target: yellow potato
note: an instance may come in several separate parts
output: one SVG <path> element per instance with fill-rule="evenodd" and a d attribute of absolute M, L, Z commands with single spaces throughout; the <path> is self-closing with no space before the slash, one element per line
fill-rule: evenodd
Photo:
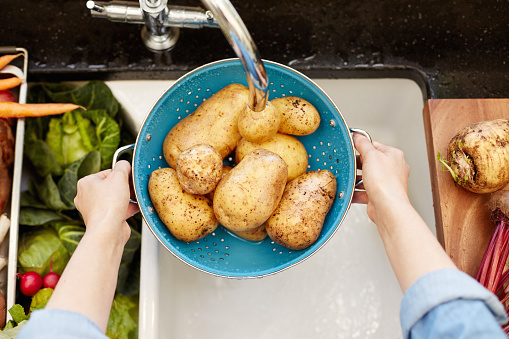
<path fill-rule="evenodd" d="M 319 127 L 321 119 L 319 113 L 313 105 L 307 101 L 301 98 L 293 96 L 288 97 L 282 97 L 271 100 L 271 102 L 281 114 L 281 122 L 279 128 L 279 132 L 282 133 L 294 135 L 307 135 L 312 133 Z"/>
<path fill-rule="evenodd" d="M 215 148 L 221 155 L 223 159 L 232 152 L 241 137 L 238 128 L 238 119 L 241 112 L 247 105 L 249 94 L 248 88 L 239 84 L 231 84 L 222 89 L 204 102 L 191 114 L 183 119 L 170 130 L 163 143 L 163 154 L 170 167 L 175 168 L 177 158 L 181 152 L 197 144 L 208 144 Z"/>
<path fill-rule="evenodd" d="M 247 105 L 239 117 L 239 131 L 242 137 L 251 142 L 260 143 L 267 140 L 276 134 L 279 128 L 281 117 L 280 113 L 272 103 L 268 102 L 266 106 L 262 111 L 258 112 L 253 111 Z"/>
<path fill-rule="evenodd" d="M 230 166 L 223 166 L 222 168 L 221 179 L 233 168 Z M 205 195 L 208 198 L 212 201 L 213 201 L 214 194 L 215 192 L 215 187 L 213 190 Z M 216 186 L 217 188 L 217 185 Z"/>
<path fill-rule="evenodd" d="M 270 238 L 277 243 L 288 248 L 295 250 L 302 250 L 314 244 L 320 235 L 323 226 L 324 220 L 334 201 L 337 189 L 337 184 L 336 179 L 330 171 L 326 170 L 320 171 L 310 171 L 300 176 L 287 184 L 279 205 L 267 221 L 266 230 Z"/>
<path fill-rule="evenodd" d="M 182 152 L 178 157 L 176 163 L 176 169 L 179 182 L 182 187 L 187 193 L 194 194 L 206 194 L 210 192 L 214 189 L 221 178 L 222 170 L 222 164 L 223 160 L 221 156 L 212 146 L 204 144 L 197 144 Z"/>
<path fill-rule="evenodd" d="M 242 238 L 246 240 L 258 242 L 264 240 L 267 236 L 266 227 L 266 223 L 263 223 L 263 224 L 255 228 L 245 231 L 233 231 L 231 232 Z"/>
<path fill-rule="evenodd" d="M 161 168 L 152 172 L 149 180 L 148 187 L 149 194 L 154 208 L 161 220 L 167 227 L 173 236 L 180 240 L 187 242 L 195 241 L 213 232 L 218 227 L 218 221 L 215 217 L 213 210 L 211 201 L 204 196 L 186 193 L 181 187 L 178 180 L 176 171 L 171 168 Z"/>
<path fill-rule="evenodd" d="M 243 138 L 238 142 L 235 152 L 235 159 L 238 164 L 243 159 L 245 155 L 256 149 L 265 149 L 275 153 L 282 157 L 288 167 L 288 174 L 287 183 L 302 174 L 306 172 L 308 164 L 308 154 L 304 146 L 297 138 L 285 134 L 277 133 L 274 137 L 260 144 L 250 142 Z"/>
<path fill-rule="evenodd" d="M 287 165 L 281 157 L 270 151 L 260 149 L 250 153 L 219 181 L 214 195 L 213 206 L 216 217 L 223 226 L 233 231 L 246 231 L 262 225 L 270 216 L 278 204 L 286 184 L 287 172 Z"/>

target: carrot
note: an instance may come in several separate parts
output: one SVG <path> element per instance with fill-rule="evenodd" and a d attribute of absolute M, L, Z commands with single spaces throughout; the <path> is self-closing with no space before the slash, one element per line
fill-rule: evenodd
<path fill-rule="evenodd" d="M 1 56 L 0 59 L 0 69 L 1 69 L 11 62 L 13 60 L 21 55 L 23 55 L 23 53 L 18 53 L 20 54 L 7 55 Z"/>
<path fill-rule="evenodd" d="M 81 106 L 73 104 L 61 103 L 51 103 L 29 104 L 24 104 L 9 102 L 0 102 L 0 118 L 10 118 L 31 117 L 35 117 L 60 114 L 79 108 L 85 109 Z"/>
<path fill-rule="evenodd" d="M 0 90 L 4 90 L 12 88 L 20 85 L 23 81 L 24 80 L 17 77 L 10 77 L 12 78 L 0 79 Z"/>

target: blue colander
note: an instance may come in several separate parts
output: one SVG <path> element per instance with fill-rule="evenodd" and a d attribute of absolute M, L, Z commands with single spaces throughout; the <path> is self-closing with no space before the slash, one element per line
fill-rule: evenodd
<path fill-rule="evenodd" d="M 305 99 L 315 106 L 321 117 L 321 125 L 312 135 L 297 137 L 304 145 L 308 153 L 308 170 L 329 170 L 335 175 L 337 182 L 337 195 L 331 208 L 325 219 L 322 231 L 317 241 L 309 248 L 302 250 L 291 250 L 275 243 L 268 237 L 260 242 L 251 242 L 238 237 L 220 226 L 212 233 L 197 241 L 188 243 L 176 239 L 162 222 L 153 207 L 148 190 L 148 182 L 152 171 L 169 166 L 163 155 L 163 142 L 168 132 L 182 119 L 196 110 L 201 103 L 226 86 L 233 83 L 247 84 L 243 64 L 237 59 L 227 59 L 208 64 L 192 71 L 176 81 L 160 98 L 147 116 L 140 130 L 134 147 L 133 164 L 133 178 L 136 196 L 142 214 L 148 226 L 162 246 L 186 263 L 202 271 L 218 276 L 233 278 L 246 278 L 267 276 L 296 265 L 318 251 L 335 233 L 343 221 L 350 206 L 356 182 L 356 161 L 351 134 L 357 130 L 349 129 L 337 107 L 322 89 L 306 76 L 286 66 L 273 62 L 263 60 L 270 83 L 269 95 L 271 99 L 287 96 L 295 96 Z M 224 164 L 234 166 L 234 154 L 226 158 Z"/>
<path fill-rule="evenodd" d="M 207 64 L 190 72 L 179 79 L 163 94 L 146 117 L 135 144 L 126 148 L 134 148 L 133 163 L 133 176 L 136 198 L 143 216 L 153 234 L 165 248 L 182 261 L 199 270 L 218 276 L 232 278 L 251 278 L 271 275 L 296 265 L 318 251 L 335 233 L 343 221 L 350 206 L 356 183 L 356 159 L 351 134 L 356 131 L 367 135 L 365 131 L 349 129 L 337 107 L 322 89 L 306 76 L 289 67 L 271 61 L 261 60 L 247 30 L 228 0 L 202 0 L 213 14 L 239 58 L 223 60 Z M 329 170 L 335 175 L 337 182 L 337 195 L 324 223 L 320 236 L 313 245 L 303 250 L 291 250 L 275 243 L 268 237 L 260 242 L 252 242 L 238 237 L 220 226 L 214 232 L 195 242 L 184 242 L 175 238 L 161 221 L 153 207 L 148 190 L 148 181 L 153 170 L 169 166 L 163 155 L 163 142 L 168 132 L 182 119 L 196 110 L 199 105 L 223 88 L 233 83 L 239 83 L 249 87 L 251 92 L 249 105 L 264 107 L 265 101 L 286 96 L 296 96 L 308 101 L 316 107 L 321 117 L 321 125 L 312 135 L 297 137 L 304 145 L 308 153 L 308 170 Z M 230 155 L 224 160 L 225 165 L 234 166 L 234 156 Z"/>

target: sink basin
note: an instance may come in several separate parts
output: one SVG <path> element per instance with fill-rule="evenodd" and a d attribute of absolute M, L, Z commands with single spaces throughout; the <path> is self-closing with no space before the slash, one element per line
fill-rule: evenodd
<path fill-rule="evenodd" d="M 244 339 L 279 338 L 401 338 L 399 311 L 402 293 L 391 268 L 375 225 L 367 218 L 365 205 L 352 205 L 343 224 L 327 245 L 311 257 L 298 265 L 275 275 L 259 279 L 239 280 L 214 277 L 188 266 L 163 248 L 145 224 L 143 228 L 140 305 L 140 339 L 191 338 L 216 338 L 239 337 Z M 435 232 L 431 189 L 422 116 L 423 100 L 422 92 L 415 82 L 405 79 L 313 79 L 329 95 L 339 108 L 349 126 L 364 129 L 376 140 L 402 149 L 410 166 L 409 193 L 411 201 L 430 227 Z M 127 113 L 128 123 L 133 130 L 138 131 L 152 106 L 174 81 L 109 81 L 108 85 Z"/>

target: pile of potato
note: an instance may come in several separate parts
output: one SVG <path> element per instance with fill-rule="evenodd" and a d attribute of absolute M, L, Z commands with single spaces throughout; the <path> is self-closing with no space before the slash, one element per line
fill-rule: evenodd
<path fill-rule="evenodd" d="M 306 172 L 308 164 L 308 154 L 303 144 L 292 135 L 307 135 L 313 133 L 320 125 L 320 115 L 313 105 L 299 97 L 283 97 L 268 101 L 265 109 L 257 113 L 248 107 L 249 89 L 241 84 L 230 84 L 202 103 L 196 110 L 173 127 L 166 137 L 163 146 L 164 156 L 170 167 L 156 170 L 151 174 L 148 185 L 150 197 L 159 217 L 177 239 L 188 242 L 197 240 L 213 232 L 220 224 L 230 231 L 247 240 L 260 241 L 268 236 L 277 243 L 294 250 L 300 250 L 311 246 L 318 238 L 325 218 L 335 198 L 337 185 L 334 175 L 328 170 Z M 235 167 L 223 166 L 223 160 L 235 150 Z"/>

